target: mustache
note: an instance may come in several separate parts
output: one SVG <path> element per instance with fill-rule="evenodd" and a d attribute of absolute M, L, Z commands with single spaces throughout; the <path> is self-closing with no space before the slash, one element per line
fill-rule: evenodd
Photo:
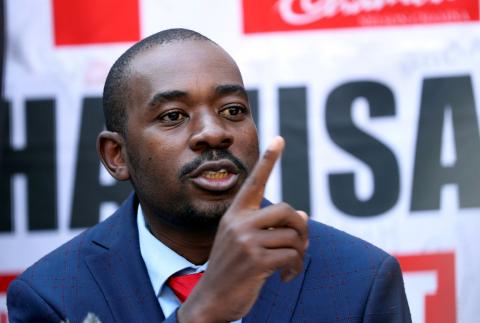
<path fill-rule="evenodd" d="M 211 148 L 210 150 L 206 150 L 201 153 L 201 155 L 196 158 L 192 161 L 186 164 L 180 169 L 179 174 L 180 179 L 184 178 L 191 172 L 197 168 L 205 162 L 210 161 L 216 161 L 224 159 L 231 160 L 239 170 L 241 172 L 248 173 L 247 168 L 242 161 L 241 161 L 236 157 L 227 149 L 216 150 Z"/>

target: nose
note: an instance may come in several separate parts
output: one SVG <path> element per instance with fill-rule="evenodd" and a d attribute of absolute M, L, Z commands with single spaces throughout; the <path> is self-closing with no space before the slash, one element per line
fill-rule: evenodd
<path fill-rule="evenodd" d="M 230 147 L 234 141 L 233 134 L 226 127 L 223 121 L 219 116 L 205 113 L 196 118 L 192 125 L 194 128 L 189 144 L 191 149 L 195 151 L 197 150 L 212 149 L 226 149 Z"/>

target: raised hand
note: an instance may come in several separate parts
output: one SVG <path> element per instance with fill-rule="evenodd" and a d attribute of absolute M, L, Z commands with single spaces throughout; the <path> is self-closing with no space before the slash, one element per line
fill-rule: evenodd
<path fill-rule="evenodd" d="M 303 255 L 308 243 L 307 224 L 307 216 L 304 212 L 295 210 L 286 203 L 275 204 L 261 209 L 260 204 L 263 197 L 265 186 L 272 170 L 284 147 L 284 140 L 280 137 L 276 137 L 258 162 L 238 193 L 220 222 L 210 256 L 208 269 L 188 299 L 179 310 L 177 319 L 181 322 L 227 322 L 239 319 L 246 315 L 255 302 L 264 283 L 275 271 L 280 270 L 282 279 L 287 282 L 295 277 L 303 268 Z"/>

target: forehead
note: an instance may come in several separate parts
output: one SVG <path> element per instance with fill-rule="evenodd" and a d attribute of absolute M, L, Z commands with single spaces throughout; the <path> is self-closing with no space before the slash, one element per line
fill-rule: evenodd
<path fill-rule="evenodd" d="M 237 66 L 231 57 L 219 46 L 209 41 L 197 40 L 188 40 L 169 43 L 155 46 L 137 55 L 131 65 L 131 86 L 135 96 L 147 97 L 153 93 L 164 90 L 179 90 L 188 92 L 195 88 L 214 88 L 219 85 L 226 84 L 244 85 Z"/>

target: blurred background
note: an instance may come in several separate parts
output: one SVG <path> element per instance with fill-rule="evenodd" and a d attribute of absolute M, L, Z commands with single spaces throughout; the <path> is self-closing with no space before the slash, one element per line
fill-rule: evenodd
<path fill-rule="evenodd" d="M 1 29 L 0 65 L 2 96 L 0 107 L 0 323 L 7 322 L 5 296 L 8 283 L 28 266 L 70 238 L 107 217 L 130 192 L 130 184 L 114 182 L 101 167 L 95 149 L 96 136 L 103 127 L 101 96 L 106 74 L 117 57 L 136 41 L 163 29 L 181 26 L 199 31 L 224 47 L 240 65 L 254 112 L 262 148 L 278 133 L 287 140 L 286 150 L 267 187 L 267 197 L 275 202 L 284 200 L 309 213 L 311 217 L 374 243 L 397 257 L 401 263 L 413 320 L 417 323 L 477 323 L 480 316 L 480 234 L 480 137 L 479 133 L 480 47 L 479 2 L 472 0 L 211 0 L 196 1 L 148 0 L 3 0 L 0 7 Z"/>

